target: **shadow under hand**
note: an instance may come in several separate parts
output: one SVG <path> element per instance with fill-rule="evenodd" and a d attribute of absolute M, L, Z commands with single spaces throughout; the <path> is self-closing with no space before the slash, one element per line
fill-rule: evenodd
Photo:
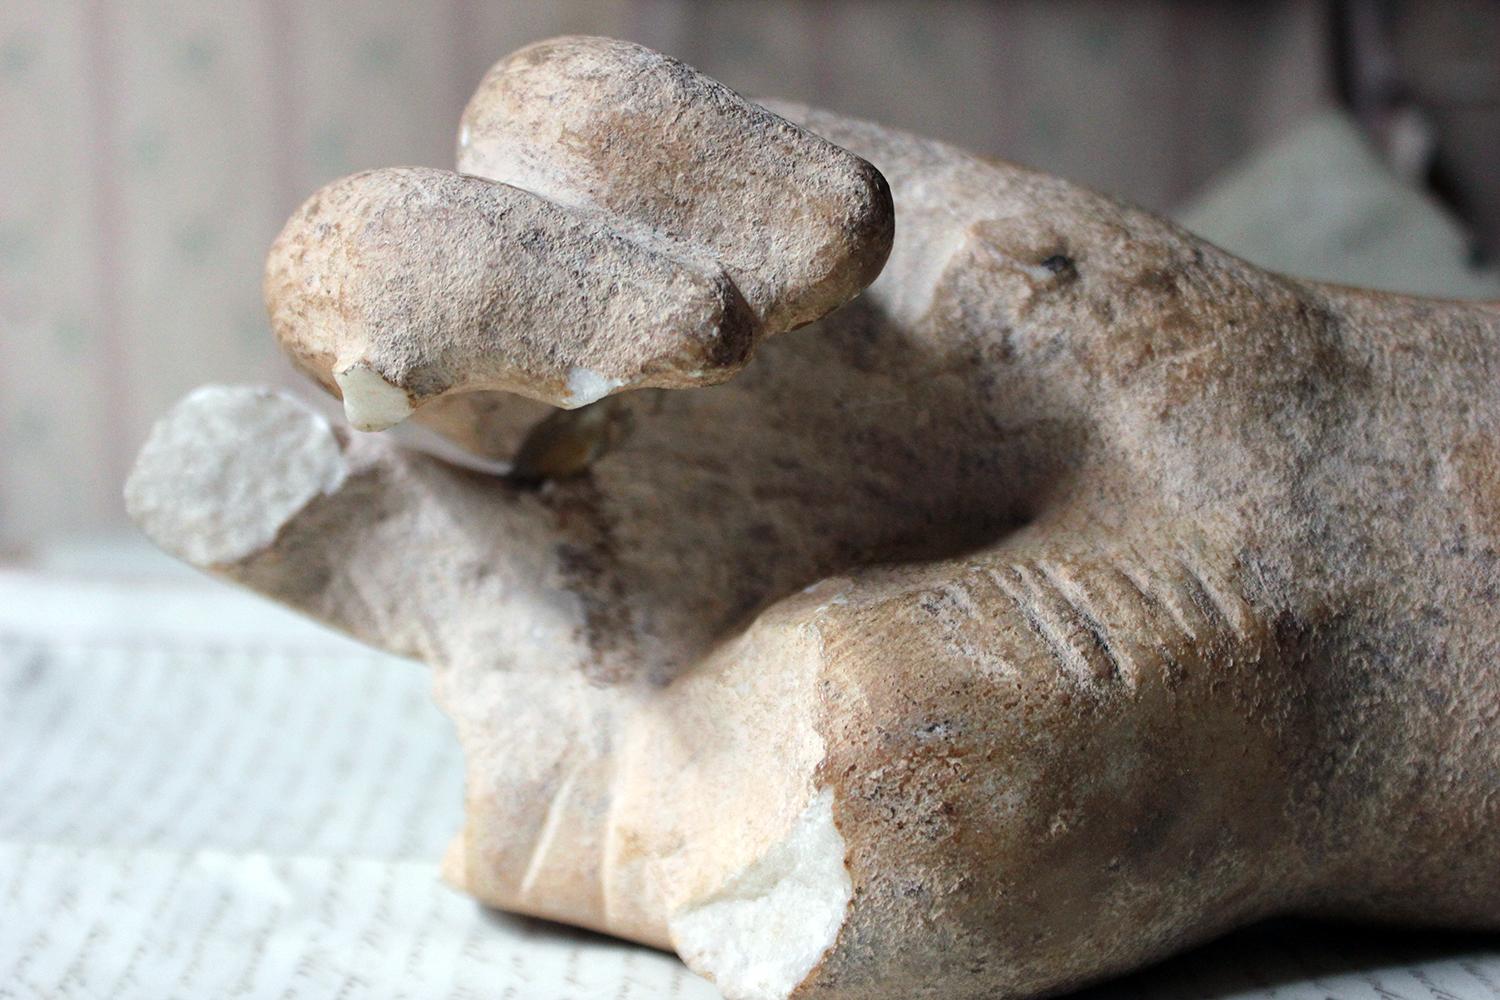
<path fill-rule="evenodd" d="M 561 924 L 478 906 L 479 937 L 469 943 L 484 954 L 495 975 L 473 984 L 485 996 L 524 998 L 615 998 L 621 1000 L 672 996 L 678 1000 L 716 1000 L 721 995 L 709 982 L 698 977 L 670 953 Z"/>
<path fill-rule="evenodd" d="M 1245 1000 L 1262 997 L 1310 1000 L 1461 1000 L 1500 997 L 1500 937 L 1493 935 L 1338 924 L 1298 919 L 1279 919 L 1250 927 L 1141 971 L 1070 995 L 1068 1000 Z"/>

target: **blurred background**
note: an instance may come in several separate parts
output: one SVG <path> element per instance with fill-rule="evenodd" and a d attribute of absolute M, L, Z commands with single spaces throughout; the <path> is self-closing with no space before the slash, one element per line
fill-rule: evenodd
<path fill-rule="evenodd" d="M 469 93 L 491 62 L 529 41 L 570 31 L 626 37 L 681 57 L 747 94 L 792 97 L 944 138 L 975 150 L 1025 162 L 1166 212 L 1255 260 L 1298 273 L 1453 295 L 1500 296 L 1486 267 L 1500 249 L 1500 3 L 1292 0 L 1269 2 L 881 0 L 377 0 L 5 0 L 0 5 L 0 553 L 19 555 L 56 540 L 125 530 L 119 486 L 153 418 L 202 381 L 293 383 L 268 334 L 258 290 L 263 253 L 288 213 L 319 185 L 353 170 L 396 164 L 450 165 L 455 121 Z"/>

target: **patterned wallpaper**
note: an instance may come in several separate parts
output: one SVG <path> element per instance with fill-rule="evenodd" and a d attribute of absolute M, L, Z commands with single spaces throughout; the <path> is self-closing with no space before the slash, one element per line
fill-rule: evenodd
<path fill-rule="evenodd" d="M 1241 154 L 1327 100 L 1321 4 L 1292 0 L 1270 3 L 1065 0 L 1008 3 L 971 0 L 462 0 L 5 0 L 0 5 L 0 552 L 70 533 L 108 531 L 124 525 L 119 485 L 152 419 L 190 388 L 207 380 L 292 382 L 268 335 L 258 290 L 262 255 L 284 218 L 315 187 L 341 174 L 384 164 L 449 164 L 453 125 L 468 92 L 492 61 L 528 41 L 569 31 L 619 35 L 677 54 L 746 93 L 783 95 L 885 120 L 1045 168 L 1157 207 L 1172 205 Z"/>

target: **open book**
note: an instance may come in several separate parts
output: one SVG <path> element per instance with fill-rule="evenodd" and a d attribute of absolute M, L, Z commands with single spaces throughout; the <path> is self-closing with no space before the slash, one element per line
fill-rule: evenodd
<path fill-rule="evenodd" d="M 436 865 L 460 818 L 462 764 L 454 734 L 430 701 L 423 667 L 361 648 L 244 593 L 187 574 L 78 575 L 0 570 L 0 998 L 198 998 L 453 997 L 576 1000 L 590 998 L 710 1000 L 719 994 L 669 955 L 558 926 L 488 911 L 441 884 Z M 1500 1000 L 1500 939 L 1277 923 L 1245 932 L 1086 994 L 1091 998 L 1283 998 L 1287 1000 Z"/>

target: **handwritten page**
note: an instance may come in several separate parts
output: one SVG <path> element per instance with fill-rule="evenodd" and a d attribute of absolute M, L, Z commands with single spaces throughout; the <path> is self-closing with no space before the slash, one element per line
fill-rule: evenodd
<path fill-rule="evenodd" d="M 546 1000 L 711 1000 L 719 994 L 671 956 L 586 933 L 488 911 L 440 883 L 436 863 L 460 819 L 461 759 L 451 728 L 429 701 L 427 673 L 416 664 L 368 651 L 244 593 L 181 573 L 71 572 L 0 570 L 0 998 L 108 998 L 118 1000 L 369 997 Z M 1221 1000 L 1500 1000 L 1500 939 L 1277 924 L 1244 932 L 1084 995 L 1094 1000 L 1217 998 Z"/>

